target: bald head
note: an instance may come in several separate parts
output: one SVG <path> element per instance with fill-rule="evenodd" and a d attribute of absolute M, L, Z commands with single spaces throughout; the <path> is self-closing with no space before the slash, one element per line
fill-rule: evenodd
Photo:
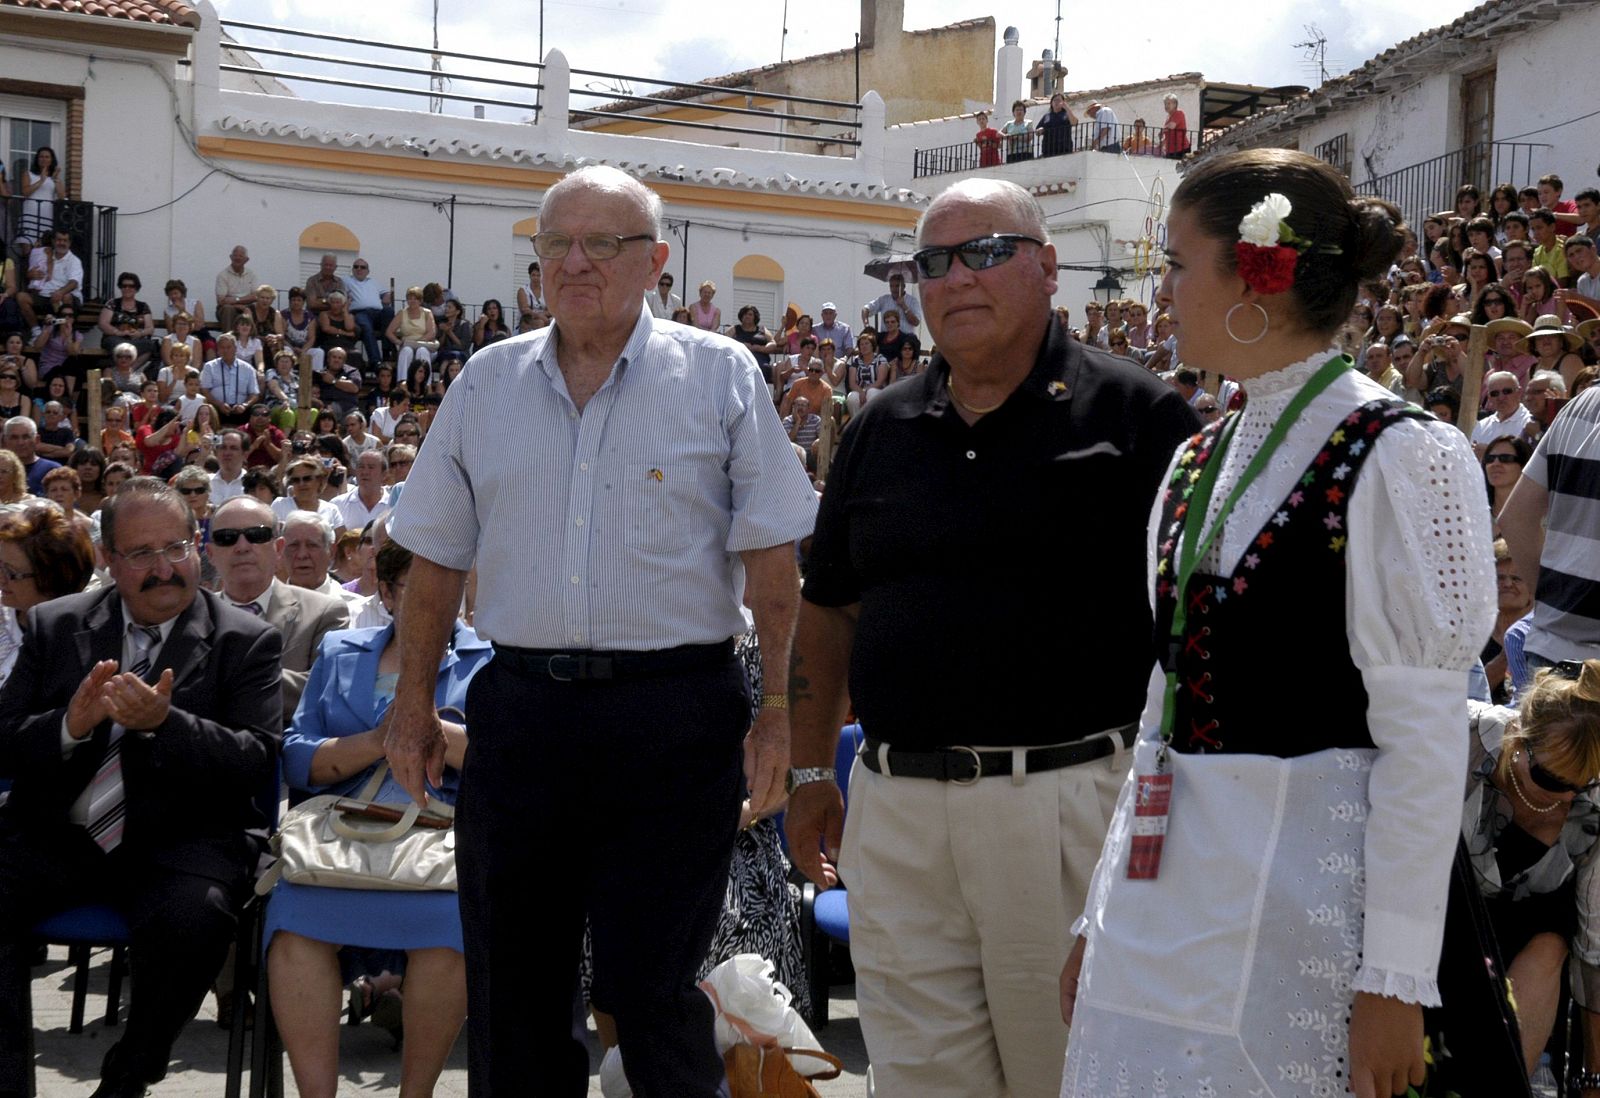
<path fill-rule="evenodd" d="M 253 525 L 267 525 L 276 528 L 276 517 L 268 505 L 249 495 L 241 495 L 229 499 L 215 509 L 213 513 L 213 524 L 242 527 Z"/>
<path fill-rule="evenodd" d="M 1025 189 L 1006 180 L 970 178 L 955 184 L 941 193 L 926 210 L 919 222 L 916 237 L 919 246 L 927 244 L 927 228 L 950 212 L 984 209 L 1011 227 L 1001 231 L 1022 233 L 1044 241 L 1050 240 L 1043 211 L 1036 199 Z"/>
<path fill-rule="evenodd" d="M 581 168 L 568 174 L 547 191 L 541 209 L 541 222 L 548 221 L 563 199 L 579 192 L 622 198 L 638 208 L 657 240 L 661 239 L 663 213 L 661 200 L 657 194 L 635 178 L 613 167 L 597 165 Z"/>

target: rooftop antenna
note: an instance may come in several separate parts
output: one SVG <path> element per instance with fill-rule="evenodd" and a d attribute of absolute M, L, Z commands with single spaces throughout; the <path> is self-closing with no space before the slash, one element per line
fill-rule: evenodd
<path fill-rule="evenodd" d="M 782 25 L 780 41 L 780 48 L 779 63 L 783 62 L 784 58 L 787 36 L 789 32 L 787 25 L 787 16 L 788 0 L 784 0 L 782 12 Z"/>
<path fill-rule="evenodd" d="M 1327 44 L 1326 35 L 1314 24 L 1304 24 L 1303 28 L 1308 40 L 1293 44 L 1293 48 L 1305 50 L 1304 58 L 1315 66 L 1318 72 L 1319 84 L 1327 81 L 1329 75 L 1326 56 Z"/>
<path fill-rule="evenodd" d="M 1057 0 L 1057 13 L 1055 19 L 1056 26 L 1055 39 L 1055 45 L 1052 57 L 1057 60 L 1061 57 L 1060 44 L 1061 25 L 1062 21 L 1061 6 L 1061 0 Z M 1054 75 L 1052 66 L 1052 85 Z"/>
<path fill-rule="evenodd" d="M 443 100 L 441 96 L 448 82 L 442 71 L 442 60 L 439 52 L 438 20 L 439 16 L 439 0 L 433 0 L 433 30 L 430 84 L 429 113 L 440 114 L 443 110 Z"/>

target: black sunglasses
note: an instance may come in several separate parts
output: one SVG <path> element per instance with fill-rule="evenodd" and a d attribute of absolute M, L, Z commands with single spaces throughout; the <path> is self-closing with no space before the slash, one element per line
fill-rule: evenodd
<path fill-rule="evenodd" d="M 1486 465 L 1493 463 L 1501 463 L 1522 465 L 1522 460 L 1514 453 L 1499 453 L 1495 454 L 1488 454 L 1483 459 L 1483 463 Z"/>
<path fill-rule="evenodd" d="M 998 233 L 950 246 L 927 247 L 916 252 L 910 257 L 922 278 L 937 279 L 947 275 L 955 258 L 959 257 L 962 263 L 971 270 L 982 270 L 1003 264 L 1018 253 L 1018 243 L 1030 243 L 1041 247 L 1043 242 L 1026 234 Z"/>
<path fill-rule="evenodd" d="M 1502 388 L 1487 391 L 1487 396 L 1491 398 L 1497 398 L 1517 392 L 1516 388 Z"/>
<path fill-rule="evenodd" d="M 1597 786 L 1600 782 L 1591 782 L 1581 786 L 1570 783 L 1546 770 L 1536 761 L 1531 746 L 1524 746 L 1527 754 L 1529 775 L 1533 782 L 1547 792 L 1580 794 Z"/>
<path fill-rule="evenodd" d="M 273 539 L 274 533 L 273 528 L 264 524 L 243 528 L 231 528 L 213 529 L 210 533 L 210 540 L 221 547 L 232 547 L 242 535 L 250 544 L 257 545 L 264 544 Z"/>

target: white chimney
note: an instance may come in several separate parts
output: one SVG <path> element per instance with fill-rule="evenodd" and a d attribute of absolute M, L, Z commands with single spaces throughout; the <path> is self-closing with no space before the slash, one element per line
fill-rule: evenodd
<path fill-rule="evenodd" d="M 995 69 L 995 111 L 1002 115 L 1008 114 L 1013 101 L 1021 97 L 1024 66 L 1023 52 L 1019 42 L 1019 33 L 1015 27 L 1006 27 L 1003 37 L 1004 44 L 998 52 Z"/>

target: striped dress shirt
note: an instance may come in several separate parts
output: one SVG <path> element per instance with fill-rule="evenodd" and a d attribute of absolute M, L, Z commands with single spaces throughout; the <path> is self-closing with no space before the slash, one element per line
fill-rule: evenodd
<path fill-rule="evenodd" d="M 389 535 L 417 554 L 448 568 L 479 570 L 474 629 L 494 643 L 533 648 L 648 650 L 721 641 L 742 632 L 743 571 L 738 552 L 790 543 L 812 533 L 816 496 L 788 441 L 751 354 L 730 338 L 654 319 L 641 303 L 639 320 L 611 374 L 580 413 L 570 397 L 555 354 L 559 324 L 494 344 L 475 355 L 444 397 L 391 520 Z"/>

